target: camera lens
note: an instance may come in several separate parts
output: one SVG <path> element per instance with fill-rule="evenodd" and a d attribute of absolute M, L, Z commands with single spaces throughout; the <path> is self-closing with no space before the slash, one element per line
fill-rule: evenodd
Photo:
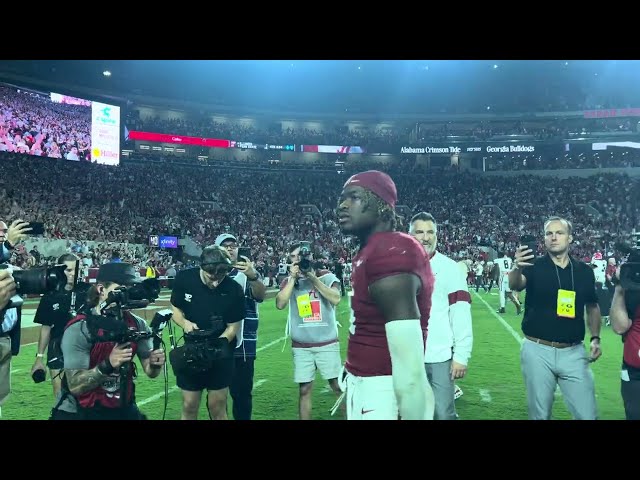
<path fill-rule="evenodd" d="M 65 273 L 66 265 L 57 265 L 53 267 L 34 268 L 27 270 L 13 270 L 12 274 L 16 284 L 16 294 L 43 294 L 52 291 L 61 290 L 67 283 L 67 279 Z"/>

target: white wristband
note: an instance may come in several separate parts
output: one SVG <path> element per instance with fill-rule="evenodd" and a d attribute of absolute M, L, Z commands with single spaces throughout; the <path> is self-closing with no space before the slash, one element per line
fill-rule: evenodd
<path fill-rule="evenodd" d="M 38 353 L 36 355 L 37 358 L 44 358 L 44 354 Z"/>

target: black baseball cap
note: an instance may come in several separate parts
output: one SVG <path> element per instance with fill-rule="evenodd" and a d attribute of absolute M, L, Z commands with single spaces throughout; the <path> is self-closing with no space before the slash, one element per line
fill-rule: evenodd
<path fill-rule="evenodd" d="M 110 262 L 112 263 L 107 263 L 100 266 L 96 280 L 97 283 L 106 282 L 112 282 L 121 285 L 128 285 L 140 283 L 144 280 L 140 276 L 136 275 L 136 271 L 133 265 L 123 262 Z"/>

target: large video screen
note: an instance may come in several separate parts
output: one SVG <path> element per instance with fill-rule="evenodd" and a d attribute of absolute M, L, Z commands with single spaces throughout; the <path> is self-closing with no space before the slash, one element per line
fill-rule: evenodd
<path fill-rule="evenodd" d="M 4 151 L 53 158 L 62 158 L 73 161 L 90 162 L 108 165 L 118 165 L 120 160 L 120 107 L 51 92 L 47 93 L 6 84 L 0 84 L 0 151 Z"/>

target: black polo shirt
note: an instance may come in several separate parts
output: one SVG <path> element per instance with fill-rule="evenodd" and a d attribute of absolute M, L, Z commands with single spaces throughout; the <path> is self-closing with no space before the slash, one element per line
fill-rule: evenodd
<path fill-rule="evenodd" d="M 586 304 L 597 304 L 597 299 L 595 287 L 595 277 L 592 269 L 585 263 L 570 257 L 570 262 L 564 269 L 554 264 L 549 254 L 536 259 L 532 267 L 525 267 L 522 272 L 527 282 L 526 287 L 525 310 L 522 326 L 522 330 L 525 335 L 549 341 L 568 343 L 583 341 L 585 336 L 585 325 L 584 310 Z M 571 319 L 557 316 L 557 300 L 559 288 L 566 290 L 576 290 L 576 305 L 575 318 Z M 573 288 L 572 281 L 571 265 L 573 265 Z"/>
<path fill-rule="evenodd" d="M 200 275 L 200 267 L 182 270 L 176 275 L 172 291 L 171 304 L 180 309 L 183 313 L 186 319 L 196 324 L 199 329 L 212 330 L 216 336 L 223 333 L 227 325 L 241 321 L 245 318 L 245 297 L 241 286 L 229 277 L 225 277 L 216 288 L 211 289 L 202 282 Z"/>

